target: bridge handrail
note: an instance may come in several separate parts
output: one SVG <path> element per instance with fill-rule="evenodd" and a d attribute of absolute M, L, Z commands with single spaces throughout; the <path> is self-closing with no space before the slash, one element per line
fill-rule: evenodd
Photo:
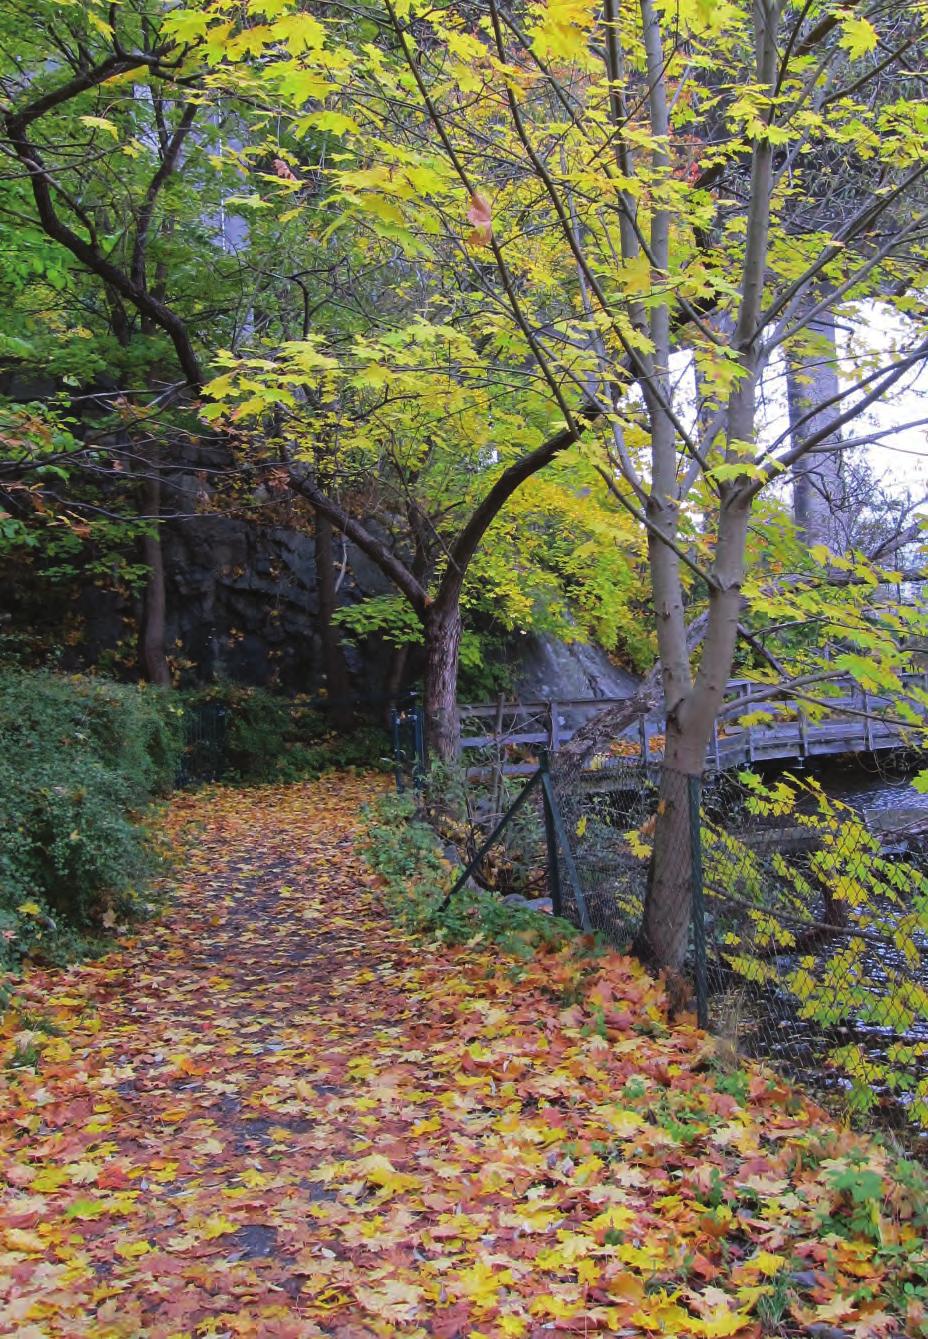
<path fill-rule="evenodd" d="M 842 708 L 850 708 L 861 721 L 858 729 L 844 730 L 847 748 L 871 751 L 874 746 L 887 747 L 900 736 L 897 726 L 880 721 L 872 712 L 891 704 L 890 694 L 868 692 L 848 676 L 841 676 L 828 685 L 850 691 L 828 700 L 828 714 L 824 721 L 810 721 L 802 701 L 786 686 L 779 689 L 760 680 L 740 679 L 730 681 L 725 694 L 730 706 L 737 706 L 739 695 L 770 688 L 770 695 L 757 700 L 757 708 L 793 703 L 797 712 L 794 720 L 774 722 L 769 726 L 739 726 L 736 720 L 715 723 L 707 759 L 720 767 L 722 757 L 734 752 L 744 755 L 743 761 L 755 760 L 755 745 L 763 756 L 764 737 L 778 735 L 785 743 L 784 730 L 797 732 L 793 753 L 770 755 L 807 757 L 824 735 L 842 724 Z M 491 703 L 460 704 L 461 722 L 493 720 L 492 733 L 463 733 L 461 747 L 467 749 L 539 744 L 554 752 L 575 733 L 577 726 L 568 725 L 562 718 L 567 711 L 588 716 L 634 699 L 632 695 L 621 697 L 535 699 L 526 701 L 501 697 Z M 651 754 L 651 731 L 661 734 L 665 715 L 657 708 L 640 713 L 622 733 L 623 739 L 638 735 L 640 755 L 647 761 Z M 928 691 L 928 672 L 910 672 L 900 676 L 903 687 L 913 683 Z M 818 751 L 841 751 L 841 739 L 829 741 L 838 748 Z"/>

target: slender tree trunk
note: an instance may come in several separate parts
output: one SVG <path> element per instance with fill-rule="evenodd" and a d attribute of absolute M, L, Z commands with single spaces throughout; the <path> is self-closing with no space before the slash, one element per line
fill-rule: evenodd
<path fill-rule="evenodd" d="M 843 549 L 844 490 L 841 465 L 840 432 L 836 432 L 833 438 L 826 440 L 819 449 L 811 451 L 795 465 L 793 488 L 794 515 L 797 526 L 809 545 L 824 545 L 836 553 Z M 828 425 L 836 411 L 832 409 L 817 410 L 817 406 L 836 401 L 840 393 L 837 360 L 835 323 L 833 313 L 822 313 L 809 327 L 821 342 L 819 352 L 800 361 L 787 358 L 787 395 L 793 447 L 800 447 L 807 438 Z"/>
<path fill-rule="evenodd" d="M 386 684 L 386 700 L 383 719 L 386 725 L 390 726 L 397 699 L 400 693 L 408 659 L 409 647 L 406 643 L 394 647 L 392 654 Z"/>
<path fill-rule="evenodd" d="M 458 665 L 462 625 L 459 602 L 455 600 L 432 603 L 425 612 L 425 659 L 424 702 L 429 750 L 441 761 L 449 763 L 456 759 L 460 750 L 460 724 L 456 702 Z"/>
<path fill-rule="evenodd" d="M 331 622 L 337 606 L 336 567 L 334 556 L 334 532 L 330 520 L 317 511 L 315 521 L 315 561 L 316 565 L 319 629 L 323 665 L 331 719 L 337 730 L 350 729 L 353 723 L 353 709 L 351 700 L 351 686 L 347 664 L 336 626 Z"/>
<path fill-rule="evenodd" d="M 658 808 L 653 836 L 653 848 L 642 920 L 634 946 L 635 955 L 649 966 L 679 969 L 683 964 L 687 950 L 692 898 L 689 790 L 690 778 L 701 774 L 705 749 L 700 747 L 695 730 L 681 731 L 673 716 L 667 720 L 665 743 L 665 764 L 662 768 Z"/>
<path fill-rule="evenodd" d="M 674 541 L 678 535 L 672 518 L 664 515 L 674 495 L 671 478 L 674 445 L 651 408 L 648 389 L 643 388 L 652 421 L 652 502 L 656 504 L 651 562 L 667 716 L 665 755 L 648 890 L 636 950 L 643 959 L 661 967 L 679 969 L 685 958 L 692 901 L 691 846 L 688 793 L 692 778 L 702 777 L 708 743 L 731 670 L 737 637 L 751 495 L 742 480 L 722 488 L 717 541 L 711 573 L 707 632 L 695 682 L 688 686 L 689 664 L 683 620 L 679 571 L 668 552 L 660 554 L 662 536 Z M 740 443 L 754 440 L 759 356 L 756 337 L 762 304 L 769 231 L 773 157 L 770 139 L 761 136 L 753 147 L 746 244 L 738 317 L 733 338 L 745 374 L 729 395 L 726 415 L 727 463 L 737 462 Z M 771 0 L 754 0 L 758 82 L 773 90 L 777 74 L 776 9 Z M 659 26 L 652 0 L 641 0 L 647 44 L 649 17 L 653 28 Z M 649 72 L 656 85 L 664 78 L 649 48 Z"/>
<path fill-rule="evenodd" d="M 722 499 L 705 642 L 694 684 L 675 704 L 668 702 L 664 762 L 649 881 L 642 923 L 636 943 L 636 954 L 650 964 L 679 970 L 686 956 L 692 897 L 692 878 L 689 791 L 691 779 L 702 777 L 712 732 L 732 669 L 742 597 L 750 502 L 735 489 Z"/>
<path fill-rule="evenodd" d="M 143 561 L 149 570 L 143 598 L 142 614 L 139 639 L 139 659 L 143 674 L 150 683 L 168 687 L 172 681 L 166 654 L 166 596 L 164 558 L 159 524 L 154 521 L 151 533 L 144 535 L 141 544 Z M 160 457 L 153 451 L 147 463 L 142 486 L 142 512 L 146 517 L 156 518 L 160 515 L 161 494 Z"/>

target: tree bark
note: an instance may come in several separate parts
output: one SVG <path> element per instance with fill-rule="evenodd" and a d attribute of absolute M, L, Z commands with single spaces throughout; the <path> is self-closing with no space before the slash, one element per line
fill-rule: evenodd
<path fill-rule="evenodd" d="M 152 531 L 141 538 L 142 560 L 148 568 L 148 577 L 143 597 L 139 642 L 139 660 L 142 671 L 147 681 L 160 686 L 171 686 L 171 676 L 166 654 L 166 594 L 164 561 L 158 517 L 160 513 L 161 495 L 160 460 L 154 453 L 148 461 L 142 487 L 142 514 L 153 519 Z"/>
<path fill-rule="evenodd" d="M 431 604 L 427 609 L 424 622 L 425 642 L 424 704 L 428 749 L 442 762 L 453 763 L 460 752 L 460 724 L 456 698 L 458 665 L 462 625 L 459 601 L 454 599 Z"/>
<path fill-rule="evenodd" d="M 668 722 L 665 740 L 665 764 L 661 772 L 658 808 L 653 836 L 653 847 L 642 919 L 633 947 L 634 954 L 647 966 L 680 969 L 686 957 L 691 908 L 692 886 L 691 836 L 688 788 L 693 771 L 682 770 L 683 761 L 702 772 L 702 760 L 694 757 L 694 737 L 684 738 L 671 718 Z"/>
<path fill-rule="evenodd" d="M 337 629 L 332 621 L 337 605 L 336 570 L 333 548 L 333 526 L 327 517 L 317 511 L 315 521 L 315 554 L 320 641 L 322 653 L 322 664 L 328 699 L 329 717 L 337 730 L 351 729 L 354 719 L 349 671 Z"/>

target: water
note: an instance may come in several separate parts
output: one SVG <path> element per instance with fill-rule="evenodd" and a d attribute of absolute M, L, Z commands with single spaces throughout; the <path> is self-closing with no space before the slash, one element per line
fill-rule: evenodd
<path fill-rule="evenodd" d="M 828 1027 L 804 1017 L 789 989 L 782 988 L 787 974 L 796 967 L 796 960 L 784 954 L 775 964 L 781 978 L 753 992 L 741 1039 L 747 1052 L 772 1061 L 793 1077 L 828 1096 L 848 1090 L 848 1077 L 829 1063 L 829 1054 L 851 1045 L 876 1065 L 907 1076 L 910 1090 L 889 1085 L 875 1075 L 869 1085 L 878 1102 L 866 1123 L 896 1130 L 919 1156 L 928 1159 L 928 1130 L 908 1118 L 914 1085 L 924 1077 L 926 1058 L 917 1052 L 928 1045 L 928 1020 L 919 1009 L 898 1027 L 849 1014 Z M 924 758 L 902 753 L 892 756 L 860 758 L 848 763 L 827 762 L 808 770 L 829 796 L 852 807 L 881 838 L 884 855 L 924 870 L 928 861 L 928 797 L 911 784 L 925 764 Z M 868 947 L 856 965 L 866 989 L 882 998 L 891 980 L 928 988 L 928 936 L 923 932 L 912 935 L 920 960 L 914 962 L 899 950 L 892 933 L 893 919 L 901 913 L 894 904 L 874 901 L 869 913 L 877 919 L 870 927 L 884 942 Z M 812 974 L 825 980 L 831 959 L 844 943 L 843 939 L 824 942 L 811 952 L 817 962 Z M 900 1045 L 914 1048 L 917 1054 L 906 1060 L 897 1056 Z"/>
<path fill-rule="evenodd" d="M 919 764 L 907 765 L 905 759 L 885 759 L 879 762 L 875 756 L 847 765 L 832 764 L 815 769 L 815 775 L 829 796 L 842 801 L 863 815 L 870 811 L 888 811 L 923 812 L 928 819 L 928 795 L 914 789 L 912 782 L 920 769 Z"/>

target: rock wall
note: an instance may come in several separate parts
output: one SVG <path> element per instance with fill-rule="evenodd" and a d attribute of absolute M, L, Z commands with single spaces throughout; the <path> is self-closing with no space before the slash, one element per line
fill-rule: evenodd
<path fill-rule="evenodd" d="M 582 699 L 632 696 L 641 682 L 638 677 L 614 664 L 602 648 L 582 642 L 565 642 L 549 636 L 529 636 L 518 639 L 514 679 L 516 697 L 524 701 L 558 699 Z"/>

